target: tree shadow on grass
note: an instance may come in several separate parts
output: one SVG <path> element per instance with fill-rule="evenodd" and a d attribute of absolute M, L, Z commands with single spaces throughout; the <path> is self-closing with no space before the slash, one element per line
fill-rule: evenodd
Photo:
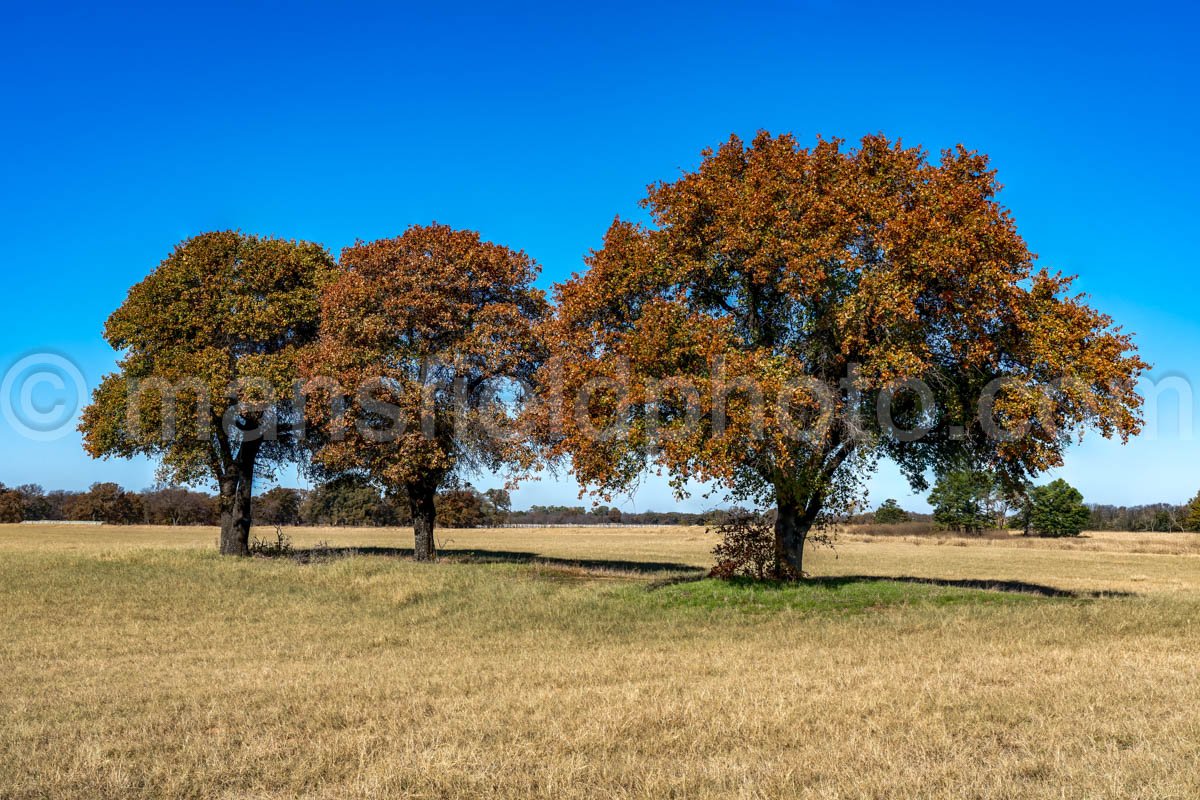
<path fill-rule="evenodd" d="M 545 556 L 531 552 L 465 548 L 439 550 L 439 560 L 454 563 L 489 564 L 521 564 L 604 573 L 628 573 L 657 576 L 647 587 L 652 590 L 671 585 L 701 580 L 708 576 L 707 570 L 683 563 L 613 559 L 585 559 Z M 729 583 L 762 589 L 786 589 L 804 585 L 836 590 L 851 585 L 887 582 L 919 584 L 962 589 L 1024 594 L 1050 598 L 1075 599 L 1090 599 L 1135 597 L 1137 593 L 1115 590 L 1073 591 L 1047 585 L 1022 581 L 989 579 L 949 579 L 911 576 L 869 575 L 813 576 L 798 583 L 778 581 L 758 581 L 742 578 L 731 579 Z M 412 559 L 413 548 L 373 546 L 359 547 L 317 547 L 293 550 L 286 557 L 301 563 L 312 563 L 358 555 Z"/>
<path fill-rule="evenodd" d="M 593 571 L 633 573 L 655 575 L 684 573 L 681 577 L 696 579 L 707 574 L 704 570 L 691 565 L 673 562 L 644 561 L 613 559 L 584 559 L 546 556 L 531 552 L 478 549 L 441 549 L 438 554 L 439 560 L 455 563 L 490 564 L 525 564 Z M 318 547 L 292 550 L 288 557 L 301 563 L 311 563 L 357 555 L 411 559 L 414 553 L 413 548 L 372 546 L 358 547 Z"/>
<path fill-rule="evenodd" d="M 730 583 L 765 589 L 781 590 L 801 586 L 812 586 L 836 590 L 847 586 L 885 582 L 919 584 L 951 588 L 1024 594 L 1050 598 L 1079 599 L 1089 599 L 1135 597 L 1137 593 L 1115 590 L 1073 591 L 1047 585 L 1014 580 L 976 579 L 950 579 L 910 576 L 864 575 L 810 577 L 796 583 L 781 581 L 757 581 L 745 578 L 729 579 Z M 695 580 L 695 578 L 679 578 L 655 582 L 658 586 Z"/>
<path fill-rule="evenodd" d="M 955 588 L 1013 593 L 1031 594 L 1043 597 L 1076 599 L 1083 598 L 1099 598 L 1134 597 L 1135 593 L 1115 590 L 1073 591 L 1047 585 L 1014 580 L 974 579 L 945 579 L 909 576 L 874 576 L 856 575 L 818 578 L 812 580 L 836 587 L 846 583 L 880 581 L 923 584 Z"/>

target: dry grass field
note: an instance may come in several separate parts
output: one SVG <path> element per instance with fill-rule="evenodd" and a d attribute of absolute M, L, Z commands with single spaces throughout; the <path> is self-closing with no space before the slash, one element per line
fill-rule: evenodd
<path fill-rule="evenodd" d="M 0 526 L 0 796 L 7 798 L 570 797 L 1200 798 L 1200 535 L 1095 534 L 1076 540 L 841 537 L 837 550 L 812 550 L 808 564 L 819 580 L 800 587 L 756 587 L 693 580 L 715 542 L 700 529 L 518 529 L 439 532 L 448 557 L 430 566 L 402 558 L 410 531 L 291 530 L 298 549 L 328 543 L 310 559 L 219 559 L 212 529 Z"/>

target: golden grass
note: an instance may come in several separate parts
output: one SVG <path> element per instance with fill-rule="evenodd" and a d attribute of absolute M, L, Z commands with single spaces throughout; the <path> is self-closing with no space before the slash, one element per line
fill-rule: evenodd
<path fill-rule="evenodd" d="M 454 558 L 422 566 L 386 553 L 412 544 L 409 531 L 292 529 L 296 545 L 380 550 L 313 563 L 217 558 L 212 529 L 0 527 L 0 797 L 701 797 L 1188 798 L 1200 796 L 1200 536 L 1098 533 L 1081 540 L 878 539 L 843 533 L 837 551 L 812 550 L 809 569 L 820 576 L 904 576 L 951 580 L 1017 581 L 1077 592 L 1133 592 L 1134 596 L 1066 599 L 852 580 L 799 590 L 756 591 L 705 584 L 660 585 L 662 579 L 708 563 L 713 539 L 699 528 L 512 529 L 438 532 Z"/>

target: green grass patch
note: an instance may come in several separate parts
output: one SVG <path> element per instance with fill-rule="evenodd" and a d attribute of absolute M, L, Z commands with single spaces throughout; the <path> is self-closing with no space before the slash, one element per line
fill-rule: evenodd
<path fill-rule="evenodd" d="M 1029 592 L 996 590 L 881 578 L 854 577 L 850 578 L 820 578 L 797 583 L 772 582 L 741 579 L 726 580 L 708 579 L 676 583 L 654 588 L 650 593 L 656 603 L 668 607 L 765 613 L 785 610 L 816 613 L 862 613 L 894 607 L 918 606 L 993 605 L 1028 603 L 1048 599 Z"/>

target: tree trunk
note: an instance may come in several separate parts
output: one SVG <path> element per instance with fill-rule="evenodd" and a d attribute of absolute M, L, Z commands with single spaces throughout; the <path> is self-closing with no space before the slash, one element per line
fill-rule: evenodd
<path fill-rule="evenodd" d="M 220 493 L 220 520 L 221 524 L 220 541 L 220 551 L 221 555 L 245 556 L 249 554 L 249 536 L 251 520 L 250 507 L 250 487 L 247 483 L 235 478 L 222 481 Z"/>
<path fill-rule="evenodd" d="M 434 536 L 434 528 L 436 513 L 435 503 L 436 489 L 429 486 L 409 486 L 408 493 L 414 531 L 414 560 L 421 562 L 433 561 L 436 557 L 436 546 Z"/>
<path fill-rule="evenodd" d="M 804 576 L 802 568 L 804 543 L 812 524 L 812 517 L 804 512 L 795 504 L 781 500 L 777 502 L 777 513 L 775 525 L 775 567 L 778 576 L 794 579 L 798 579 Z"/>
<path fill-rule="evenodd" d="M 254 463 L 258 448 L 254 443 L 245 443 L 239 455 L 234 471 L 220 481 L 220 504 L 221 514 L 220 553 L 224 555 L 249 556 L 249 541 L 252 518 L 252 491 Z"/>

